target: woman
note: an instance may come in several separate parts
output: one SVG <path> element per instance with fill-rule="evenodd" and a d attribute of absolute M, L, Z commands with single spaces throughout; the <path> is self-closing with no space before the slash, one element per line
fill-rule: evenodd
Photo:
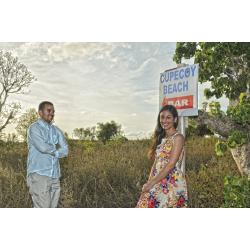
<path fill-rule="evenodd" d="M 178 125 L 178 114 L 176 108 L 171 105 L 166 105 L 160 110 L 157 121 L 157 126 L 154 135 L 154 142 L 152 148 L 149 153 L 149 157 L 155 160 L 147 183 L 143 185 L 141 196 L 136 207 L 148 207 L 152 208 L 169 207 L 187 207 L 187 190 L 185 177 L 181 169 L 181 164 L 184 154 L 184 137 L 176 129 Z"/>

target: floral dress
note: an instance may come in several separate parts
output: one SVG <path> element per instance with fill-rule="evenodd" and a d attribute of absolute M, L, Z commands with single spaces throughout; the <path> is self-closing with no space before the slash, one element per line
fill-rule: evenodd
<path fill-rule="evenodd" d="M 152 187 L 149 192 L 142 193 L 136 207 L 143 208 L 176 208 L 187 207 L 187 201 L 188 199 L 186 182 L 185 177 L 181 169 L 181 163 L 184 153 L 184 148 L 179 159 L 175 166 L 169 172 L 166 177 Z M 169 161 L 170 154 L 174 143 L 174 139 L 178 132 L 173 135 L 167 138 L 163 138 L 161 142 L 157 147 L 155 161 L 151 171 L 151 175 L 154 176 L 158 175 L 160 171 L 164 168 Z"/>

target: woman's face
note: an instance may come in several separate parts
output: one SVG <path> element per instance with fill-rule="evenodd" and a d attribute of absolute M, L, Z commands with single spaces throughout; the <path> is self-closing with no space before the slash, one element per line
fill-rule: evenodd
<path fill-rule="evenodd" d="M 160 124 L 163 129 L 166 130 L 173 128 L 174 128 L 174 124 L 175 120 L 172 114 L 173 113 L 171 113 L 168 111 L 162 111 L 160 114 Z"/>

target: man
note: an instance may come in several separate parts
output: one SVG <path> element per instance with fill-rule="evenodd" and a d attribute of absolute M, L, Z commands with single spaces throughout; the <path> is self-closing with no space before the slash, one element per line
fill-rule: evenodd
<path fill-rule="evenodd" d="M 33 202 L 35 208 L 53 208 L 57 207 L 60 194 L 60 170 L 59 159 L 68 156 L 68 146 L 63 134 L 62 131 L 52 124 L 53 122 L 55 112 L 53 104 L 47 101 L 43 101 L 39 106 L 38 111 L 40 118 L 29 127 L 28 132 L 28 150 L 29 148 L 27 167 L 27 183 Z"/>

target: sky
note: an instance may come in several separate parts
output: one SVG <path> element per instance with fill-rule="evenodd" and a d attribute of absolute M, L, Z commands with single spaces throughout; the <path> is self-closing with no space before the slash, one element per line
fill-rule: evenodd
<path fill-rule="evenodd" d="M 53 102 L 56 109 L 55 124 L 71 136 L 74 128 L 94 126 L 99 122 L 107 122 L 113 120 L 122 125 L 125 136 L 132 139 L 149 137 L 155 128 L 158 109 L 159 81 L 160 73 L 176 66 L 172 59 L 177 43 L 63 43 L 59 43 L 0 43 L 0 50 L 9 51 L 19 58 L 20 62 L 24 63 L 37 79 L 26 90 L 26 94 L 10 96 L 9 101 L 16 101 L 21 104 L 23 113 L 30 108 L 37 108 L 40 102 L 46 100 Z M 204 88 L 210 84 L 199 84 L 199 108 L 205 100 L 203 93 Z M 4 132 L 9 133 L 15 132 L 15 125 L 9 125 Z M 224 110 L 227 105 L 227 100 L 223 97 L 220 101 Z"/>

